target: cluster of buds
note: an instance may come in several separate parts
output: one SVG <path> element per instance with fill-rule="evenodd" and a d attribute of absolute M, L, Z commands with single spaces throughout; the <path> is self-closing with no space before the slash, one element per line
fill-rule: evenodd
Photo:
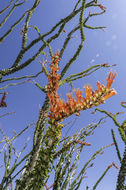
<path fill-rule="evenodd" d="M 48 77 L 49 82 L 48 87 L 48 92 L 47 94 L 49 98 L 50 102 L 50 109 L 49 118 L 52 120 L 56 121 L 60 121 L 68 117 L 73 114 L 80 115 L 80 111 L 88 109 L 94 107 L 92 106 L 97 106 L 105 102 L 105 100 L 116 94 L 116 91 L 113 89 L 111 89 L 111 86 L 115 78 L 116 74 L 115 72 L 110 71 L 110 72 L 108 75 L 106 88 L 103 84 L 102 86 L 98 80 L 97 85 L 97 89 L 93 91 L 92 87 L 89 85 L 85 85 L 85 97 L 82 96 L 83 91 L 79 89 L 75 89 L 74 92 L 75 90 L 76 100 L 73 96 L 72 93 L 67 94 L 68 100 L 65 102 L 62 98 L 61 100 L 60 95 L 57 95 L 57 91 L 59 86 L 58 84 L 60 77 L 60 75 L 56 73 L 60 68 L 59 69 L 58 64 L 60 59 L 59 56 L 59 52 L 57 52 L 51 59 L 53 60 L 52 61 L 50 65 L 50 73 Z"/>

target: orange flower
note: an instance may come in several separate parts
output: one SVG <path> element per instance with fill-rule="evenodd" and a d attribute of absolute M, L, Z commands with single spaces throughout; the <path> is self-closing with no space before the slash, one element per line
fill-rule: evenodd
<path fill-rule="evenodd" d="M 71 93 L 69 93 L 68 95 L 67 93 L 68 101 L 66 103 L 70 110 L 70 111 L 74 111 L 75 110 L 76 102 Z"/>
<path fill-rule="evenodd" d="M 108 78 L 106 79 L 107 83 L 107 86 L 106 86 L 109 90 L 111 86 L 114 81 L 116 74 L 117 76 L 116 72 L 111 73 L 113 72 L 111 70 L 109 74 L 108 73 Z"/>
<path fill-rule="evenodd" d="M 85 88 L 86 99 L 91 99 L 92 97 L 92 91 L 93 93 L 92 88 L 90 85 L 86 85 L 84 86 Z"/>
<path fill-rule="evenodd" d="M 101 91 L 101 85 L 99 81 L 97 81 L 97 87 L 98 91 Z"/>
<path fill-rule="evenodd" d="M 76 89 L 75 88 L 76 100 L 77 98 L 76 103 L 77 105 L 81 105 L 82 103 L 82 97 L 83 99 L 82 94 L 83 93 L 82 90 Z"/>

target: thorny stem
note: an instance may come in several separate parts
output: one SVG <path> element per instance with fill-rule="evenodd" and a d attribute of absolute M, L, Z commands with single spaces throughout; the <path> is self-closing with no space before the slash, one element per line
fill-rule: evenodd
<path fill-rule="evenodd" d="M 123 158 L 121 162 L 121 165 L 117 180 L 117 183 L 116 190 L 125 190 L 126 188 L 126 145 L 125 143 L 125 148 Z"/>
<path fill-rule="evenodd" d="M 102 176 L 101 176 L 93 187 L 93 190 L 95 190 L 96 189 L 98 185 L 101 181 L 108 171 L 112 166 L 111 164 L 110 167 L 109 165 L 103 173 Z"/>
<path fill-rule="evenodd" d="M 9 4 L 10 5 L 7 5 L 4 9 L 0 11 L 0 14 L 4 13 L 10 6 L 11 5 L 13 0 L 11 0 Z"/>
<path fill-rule="evenodd" d="M 33 149 L 31 154 L 30 159 L 27 165 L 25 170 L 22 175 L 19 181 L 17 181 L 16 188 L 16 190 L 21 190 L 22 188 L 23 187 L 28 190 L 29 188 L 29 183 L 30 183 L 32 179 L 31 178 L 32 173 L 36 165 L 39 155 L 41 149 L 42 137 L 42 135 L 41 137 L 43 131 L 45 127 L 45 123 L 46 117 L 44 115 L 48 112 L 49 106 L 49 100 L 47 96 L 43 106 L 39 116 L 39 118 L 37 122 L 35 131 L 34 136 L 34 141 L 33 139 L 34 144 L 33 145 Z"/>
<path fill-rule="evenodd" d="M 111 131 L 113 140 L 116 150 L 118 158 L 120 162 L 120 164 L 122 160 L 120 152 L 118 146 L 115 136 L 113 129 Z"/>
<path fill-rule="evenodd" d="M 118 123 L 116 117 L 119 113 L 116 113 L 114 116 L 113 114 L 108 112 L 104 110 L 98 109 L 99 108 L 95 109 L 95 111 L 99 111 L 106 114 L 108 116 L 113 120 L 115 124 L 118 128 L 119 133 L 125 145 L 125 148 L 123 158 L 121 158 L 120 151 L 119 151 L 117 143 L 115 137 L 113 130 L 112 131 L 112 135 L 115 145 L 118 157 L 120 161 L 121 165 L 117 180 L 116 190 L 125 190 L 126 188 L 126 182 L 125 184 L 126 180 L 126 135 L 125 120 L 124 121 L 122 124 L 122 125 Z"/>
<path fill-rule="evenodd" d="M 5 22 L 6 22 L 13 12 L 15 8 L 25 3 L 25 0 L 21 3 L 15 4 L 19 1 L 17 0 L 14 4 L 10 11 L 9 12 L 6 16 L 2 21 L 0 24 L 0 27 L 2 27 Z M 12 1 L 13 1 L 14 0 L 12 0 Z"/>

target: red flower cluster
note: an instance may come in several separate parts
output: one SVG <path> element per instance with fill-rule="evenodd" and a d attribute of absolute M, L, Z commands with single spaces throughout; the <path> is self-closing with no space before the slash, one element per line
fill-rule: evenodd
<path fill-rule="evenodd" d="M 116 91 L 114 89 L 110 89 L 113 82 L 115 78 L 116 74 L 114 71 L 112 74 L 112 71 L 110 72 L 107 79 L 107 84 L 105 88 L 105 86 L 100 84 L 100 82 L 97 82 L 97 90 L 93 91 L 91 86 L 89 85 L 85 85 L 85 92 L 86 96 L 85 99 L 82 95 L 83 91 L 79 89 L 75 89 L 76 100 L 73 96 L 72 93 L 67 94 L 68 99 L 67 102 L 60 98 L 60 95 L 57 95 L 57 91 L 59 86 L 58 84 L 60 77 L 60 75 L 56 73 L 60 68 L 59 69 L 58 64 L 60 60 L 59 56 L 59 52 L 57 52 L 51 59 L 52 59 L 52 61 L 50 65 L 50 70 L 48 78 L 49 82 L 47 89 L 48 89 L 48 93 L 47 94 L 49 98 L 51 106 L 50 105 L 50 109 L 49 118 L 54 120 L 57 121 L 65 119 L 67 117 L 68 117 L 73 114 L 79 115 L 81 110 L 85 110 L 90 108 L 94 106 L 98 106 L 100 104 L 105 102 L 105 100 L 116 94 Z"/>

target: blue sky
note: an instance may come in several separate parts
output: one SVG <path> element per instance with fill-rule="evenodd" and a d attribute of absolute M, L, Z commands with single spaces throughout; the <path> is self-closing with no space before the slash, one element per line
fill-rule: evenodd
<path fill-rule="evenodd" d="M 84 70 L 92 65 L 97 64 L 107 63 L 111 65 L 116 64 L 117 66 L 112 68 L 112 70 L 116 70 L 117 74 L 118 74 L 113 85 L 118 94 L 105 102 L 107 103 L 98 107 L 112 112 L 125 111 L 120 105 L 120 101 L 126 101 L 125 97 L 126 91 L 125 87 L 126 75 L 126 67 L 125 63 L 126 57 L 125 47 L 126 39 L 126 25 L 125 27 L 126 13 L 125 9 L 126 5 L 126 0 L 119 1 L 115 0 L 107 0 L 98 2 L 102 4 L 107 8 L 107 12 L 103 15 L 94 18 L 89 21 L 89 24 L 93 26 L 106 26 L 105 31 L 101 30 L 94 30 L 84 29 L 86 39 L 85 42 L 84 47 L 80 55 L 70 69 L 66 75 Z M 12 87 L 8 87 L 5 91 L 9 92 L 6 99 L 8 107 L 1 110 L 1 114 L 15 111 L 16 114 L 2 118 L 0 122 L 0 126 L 8 136 L 12 136 L 14 129 L 18 132 L 30 123 L 32 122 L 36 122 L 39 111 L 39 104 L 42 105 L 44 100 L 45 95 L 34 85 L 34 80 L 39 82 L 42 86 L 47 83 L 47 79 L 42 75 L 37 79 L 35 79 L 28 83 Z M 52 0 L 54 1 L 47 0 L 43 0 L 32 17 L 30 24 L 38 26 L 41 33 L 46 32 L 63 17 L 65 17 L 72 9 L 76 2 L 75 0 Z M 118 132 L 116 127 L 110 119 L 108 119 L 101 127 L 97 129 L 94 135 L 87 140 L 92 143 L 92 147 L 87 147 L 85 151 L 83 151 L 82 157 L 80 163 L 80 168 L 88 157 L 102 146 L 112 143 L 111 128 L 115 130 L 120 146 L 122 153 L 124 147 L 119 137 Z M 11 35 L 4 40 L 0 45 L 1 64 L 0 69 L 7 68 L 12 65 L 20 49 L 21 37 L 20 33 L 24 23 L 24 19 L 19 26 L 13 31 Z M 90 188 L 95 183 L 97 179 L 102 173 L 108 165 L 114 162 L 119 166 L 114 146 L 107 149 L 104 154 L 97 157 L 94 167 L 87 172 L 88 178 L 84 179 L 83 183 L 80 189 L 81 190 L 87 183 Z M 97 80 L 106 85 L 107 74 L 110 70 L 110 68 L 102 68 L 90 76 L 79 80 L 73 83 L 75 88 L 83 89 L 84 84 L 91 84 L 95 90 Z M 70 134 L 92 122 L 97 122 L 100 117 L 104 115 L 100 114 L 96 114 L 94 115 L 90 114 L 94 109 L 82 112 L 75 124 L 69 132 Z M 116 180 L 118 171 L 113 166 L 98 187 L 98 190 L 115 189 Z M 33 1 L 27 0 L 25 5 L 24 5 L 19 9 L 15 10 L 15 12 L 1 29 L 0 35 L 1 37 L 17 19 L 22 13 L 22 12 L 32 5 Z M 79 33 L 76 33 L 74 37 L 71 41 L 63 58 L 60 64 L 61 68 L 69 59 L 75 50 L 76 46 L 79 42 Z M 39 61 L 42 61 L 42 55 L 24 70 L 12 76 L 21 76 L 29 74 L 34 74 L 42 70 Z M 78 23 L 78 16 L 71 24 L 66 26 L 66 33 L 62 33 L 60 40 L 56 40 L 52 45 L 53 52 L 55 52 L 61 48 L 62 43 L 70 29 Z M 22 142 L 24 141 L 24 145 L 28 135 L 32 139 L 34 127 L 31 127 L 28 132 L 19 139 L 16 143 L 19 151 L 22 146 Z M 65 85 L 60 91 L 62 97 L 66 97 L 66 93 L 70 90 L 70 85 Z M 37 37 L 37 33 L 31 29 L 28 36 L 28 44 L 33 39 Z M 24 56 L 23 61 L 27 60 L 31 53 L 33 53 L 39 48 L 40 44 L 38 44 L 29 52 Z M 126 115 L 124 114 L 119 117 L 119 121 L 122 122 Z M 3 2 L 0 2 L 0 7 L 4 8 L 6 4 L 4 0 Z M 28 145 L 29 150 L 31 146 L 31 139 Z M 4 17 L 4 13 L 0 20 Z M 1 87 L 5 86 L 1 83 Z"/>

